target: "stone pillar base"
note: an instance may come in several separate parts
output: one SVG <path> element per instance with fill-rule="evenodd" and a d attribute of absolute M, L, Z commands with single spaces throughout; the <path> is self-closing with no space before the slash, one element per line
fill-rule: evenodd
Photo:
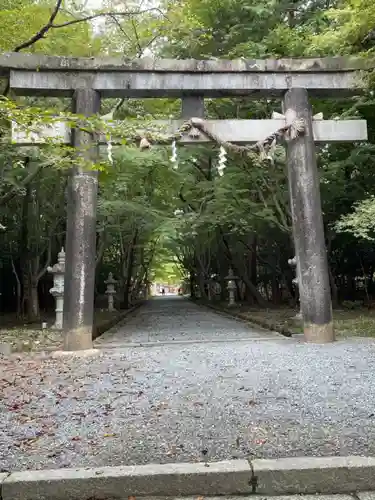
<path fill-rule="evenodd" d="M 61 326 L 55 323 L 55 325 L 54 323 L 51 327 L 51 329 L 56 330 L 62 330 L 63 328 L 61 324 Z"/>
<path fill-rule="evenodd" d="M 321 325 L 313 324 L 304 324 L 304 335 L 306 342 L 321 344 L 325 343 L 329 343 L 335 341 L 335 335 L 333 326 L 333 322 Z"/>

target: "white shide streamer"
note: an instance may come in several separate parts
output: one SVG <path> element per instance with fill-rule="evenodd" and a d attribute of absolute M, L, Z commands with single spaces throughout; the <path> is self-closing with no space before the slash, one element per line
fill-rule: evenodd
<path fill-rule="evenodd" d="M 225 169 L 227 165 L 226 166 L 227 157 L 227 153 L 224 147 L 222 145 L 220 148 L 218 165 L 217 168 L 219 175 L 222 176 L 224 175 L 224 169 Z"/>
<path fill-rule="evenodd" d="M 177 149 L 177 145 L 175 140 L 173 140 L 172 145 L 172 155 L 170 158 L 170 160 L 173 164 L 173 168 L 176 169 L 178 168 L 178 160 Z"/>

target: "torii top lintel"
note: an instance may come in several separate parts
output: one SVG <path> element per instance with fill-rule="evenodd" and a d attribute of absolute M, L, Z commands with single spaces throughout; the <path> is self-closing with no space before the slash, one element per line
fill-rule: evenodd
<path fill-rule="evenodd" d="M 220 97 L 240 95 L 254 97 L 279 97 L 290 88 L 305 88 L 314 96 L 339 96 L 356 94 L 362 87 L 359 71 L 374 68 L 374 61 L 351 57 L 270 59 L 260 60 L 179 60 L 146 58 L 131 60 L 112 58 L 85 58 L 49 56 L 32 54 L 7 53 L 0 55 L 0 76 L 9 77 L 11 89 L 22 95 L 69 96 L 78 88 L 86 87 L 95 89 L 104 97 L 180 97 L 186 95 L 198 95 L 208 97 Z"/>

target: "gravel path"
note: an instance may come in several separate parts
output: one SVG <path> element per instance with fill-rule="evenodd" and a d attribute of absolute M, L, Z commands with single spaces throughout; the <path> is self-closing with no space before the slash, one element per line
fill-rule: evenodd
<path fill-rule="evenodd" d="M 311 455 L 341 455 L 356 454 L 375 455 L 375 343 L 371 340 L 349 340 L 323 346 L 311 345 L 277 336 L 264 340 L 264 332 L 255 332 L 244 325 L 201 308 L 195 316 L 196 307 L 187 301 L 156 301 L 142 309 L 114 335 L 117 343 L 135 342 L 149 336 L 164 340 L 179 327 L 185 333 L 182 337 L 202 338 L 205 331 L 210 339 L 227 338 L 227 342 L 197 342 L 193 344 L 174 343 L 143 347 L 126 347 L 103 349 L 98 355 L 84 358 L 70 357 L 53 358 L 36 354 L 1 359 L 0 371 L 0 470 L 176 462 L 180 461 L 215 460 L 248 456 L 269 457 Z M 242 340 L 247 333 L 249 340 Z"/>
<path fill-rule="evenodd" d="M 101 336 L 97 343 L 98 347 L 104 346 L 108 347 L 119 346 L 129 343 L 163 342 L 180 341 L 200 341 L 204 340 L 225 341 L 230 339 L 273 338 L 279 338 L 279 334 L 274 334 L 260 328 L 256 330 L 250 328 L 243 322 L 219 315 L 211 310 L 197 305 L 179 297 L 172 297 L 151 300 L 146 306 L 139 308 L 132 318 L 125 319 L 123 328 L 115 328 Z"/>

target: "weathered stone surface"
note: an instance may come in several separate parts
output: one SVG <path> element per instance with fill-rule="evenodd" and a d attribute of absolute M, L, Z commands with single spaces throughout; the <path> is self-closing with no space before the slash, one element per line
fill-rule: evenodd
<path fill-rule="evenodd" d="M 252 495 L 250 500 L 310 500 L 354 500 L 351 495 L 338 494 L 334 495 L 327 495 L 316 494 L 312 495 L 294 495 L 272 496 L 274 495 L 268 497 L 263 495 Z M 230 500 L 234 500 L 232 496 Z M 209 499 L 212 500 L 214 499 Z"/>
<path fill-rule="evenodd" d="M 64 308 L 63 317 L 64 349 L 70 351 L 91 349 L 93 324 L 96 250 L 96 215 L 98 180 L 97 172 L 93 170 L 87 171 L 78 164 L 71 171 L 67 187 L 66 257 L 64 280 Z M 97 160 L 98 148 L 96 143 L 91 134 L 79 129 L 73 129 L 71 135 L 76 155 L 85 159 L 88 164 L 92 164 Z M 100 106 L 100 96 L 94 89 L 76 89 L 73 102 L 75 112 L 80 115 L 89 116 L 99 112 Z"/>
<path fill-rule="evenodd" d="M 0 473 L 0 496 L 1 500 L 3 498 L 2 495 L 2 485 L 3 481 L 10 475 L 7 473 Z"/>
<path fill-rule="evenodd" d="M 375 491 L 370 491 L 366 492 L 357 492 L 356 496 L 361 500 L 375 500 Z"/>
<path fill-rule="evenodd" d="M 336 493 L 347 493 L 375 489 L 375 457 L 367 457 L 351 456 L 353 457 L 304 457 L 269 460 L 256 459 L 252 461 L 253 472 L 257 479 L 257 493 L 271 495 L 293 494 Z"/>
<path fill-rule="evenodd" d="M 95 469 L 71 469 L 17 472 L 11 475 L 3 482 L 2 500 L 84 500 L 94 496 L 98 498 L 107 498 L 126 499 L 130 496 L 156 495 L 161 496 L 190 495 L 210 495 L 251 493 L 251 470 L 247 460 L 234 460 L 207 464 L 201 463 L 190 463 L 120 467 L 107 467 Z"/>
<path fill-rule="evenodd" d="M 0 473 L 0 485 L 2 484 L 5 479 L 9 476 L 9 473 Z"/>
<path fill-rule="evenodd" d="M 322 495 L 318 494 L 314 495 L 292 495 L 276 496 L 272 496 L 256 495 L 252 494 L 248 496 L 225 496 L 217 497 L 213 496 L 205 500 L 354 500 L 354 496 L 350 495 L 339 494 L 335 495 Z M 158 497 L 158 500 L 197 500 L 196 497 L 179 497 L 175 498 L 169 497 Z M 149 497 L 143 497 L 142 500 L 155 500 L 155 498 Z M 375 496 L 374 494 L 374 498 L 370 498 L 367 500 L 374 500 Z"/>
<path fill-rule="evenodd" d="M 12 352 L 12 345 L 9 343 L 5 342 L 1 342 L 0 345 L 0 354 L 7 356 L 11 354 Z"/>
<path fill-rule="evenodd" d="M 328 72 L 366 70 L 375 66 L 374 58 L 343 57 L 311 58 L 295 58 L 254 60 L 256 59 L 216 60 L 198 60 L 190 59 L 184 60 L 145 58 L 139 59 L 114 58 L 110 57 L 102 58 L 93 57 L 87 58 L 68 57 L 18 53 L 5 53 L 0 55 L 0 75 L 8 74 L 9 69 L 60 71 L 129 71 L 188 72 L 224 73 L 231 72 L 289 72 Z"/>
<path fill-rule="evenodd" d="M 75 71 L 42 71 L 10 70 L 10 85 L 13 91 L 21 95 L 62 96 L 71 96 L 76 88 L 91 88 L 99 92 L 102 97 L 180 97 L 187 93 L 191 95 L 202 95 L 206 97 L 247 96 L 257 99 L 262 96 L 273 97 L 281 97 L 285 91 L 291 88 L 305 88 L 315 95 L 326 96 L 350 95 L 362 86 L 356 72 L 350 71 L 331 72 L 311 71 L 255 72 L 251 70 L 233 71 L 227 71 L 223 68 L 220 72 L 176 70 L 170 71 L 152 71 L 148 73 L 144 71 L 84 71 L 79 73 Z"/>
<path fill-rule="evenodd" d="M 205 114 L 205 104 L 203 96 L 183 96 L 181 102 L 181 118 L 186 119 L 197 117 L 203 118 Z"/>
<path fill-rule="evenodd" d="M 332 315 L 331 296 L 321 203 L 319 177 L 314 140 L 312 110 L 307 90 L 299 88 L 294 88 L 285 93 L 283 105 L 287 124 L 293 124 L 295 120 L 303 120 L 305 127 L 304 134 L 293 140 L 287 141 L 287 158 L 289 193 L 293 227 L 293 232 L 296 256 L 299 265 L 298 272 L 298 282 L 301 310 L 303 316 L 305 339 L 311 342 L 330 342 L 334 340 L 334 334 L 332 326 Z"/>
<path fill-rule="evenodd" d="M 206 120 L 206 124 L 213 133 L 225 141 L 240 144 L 250 144 L 263 140 L 285 124 L 285 120 L 270 119 L 272 120 Z M 314 142 L 321 143 L 364 141 L 368 138 L 366 120 L 325 120 L 313 122 Z M 70 140 L 70 132 L 67 126 L 61 121 L 51 126 L 42 127 L 39 133 L 33 132 L 27 134 L 14 124 L 12 132 L 12 141 L 18 144 L 41 144 L 46 139 L 56 138 L 58 142 L 69 144 Z M 185 120 L 159 121 L 154 123 L 156 133 L 167 136 L 177 131 Z M 206 143 L 211 141 L 205 134 L 201 133 L 200 137 L 195 138 L 185 135 L 180 142 L 184 144 L 195 143 Z M 106 144 L 107 140 L 103 135 L 100 139 L 100 144 Z M 116 144 L 116 137 L 112 137 L 112 143 Z"/>
<path fill-rule="evenodd" d="M 335 339 L 333 320 L 328 323 L 324 324 L 314 324 L 304 323 L 304 337 L 306 341 L 319 344 L 328 343 Z"/>
<path fill-rule="evenodd" d="M 53 358 L 64 357 L 76 357 L 85 358 L 98 356 L 102 353 L 97 349 L 85 349 L 87 350 L 71 351 L 66 351 L 56 350 L 52 353 L 51 357 Z"/>

